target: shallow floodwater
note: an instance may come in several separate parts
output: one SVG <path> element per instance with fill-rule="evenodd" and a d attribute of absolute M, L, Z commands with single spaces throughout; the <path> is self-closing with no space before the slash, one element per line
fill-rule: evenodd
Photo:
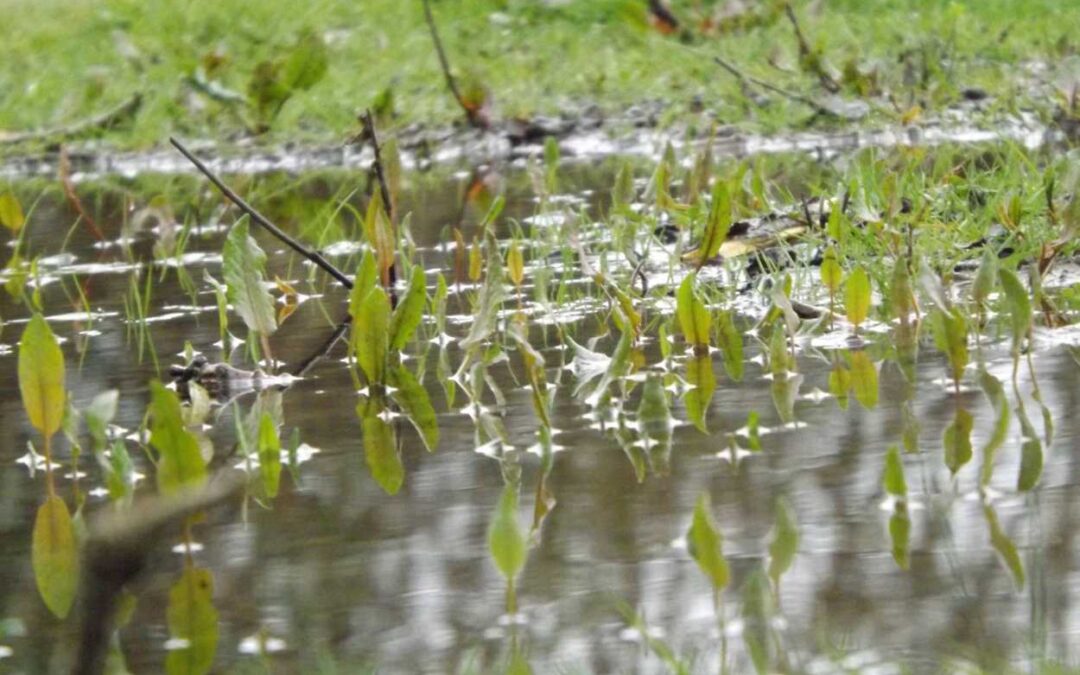
<path fill-rule="evenodd" d="M 537 672 L 668 672 L 626 613 L 627 607 L 694 672 L 717 672 L 722 641 L 709 584 L 687 551 L 685 536 L 699 494 L 708 492 L 733 575 L 722 604 L 728 657 L 734 673 L 752 669 L 742 638 L 745 583 L 766 561 L 778 496 L 792 504 L 801 538 L 794 564 L 783 576 L 770 623 L 781 668 L 795 672 L 931 672 L 966 662 L 993 671 L 1080 660 L 1079 564 L 1072 520 L 1080 505 L 1080 462 L 1073 456 L 1080 432 L 1080 370 L 1064 337 L 1045 335 L 1031 359 L 1044 405 L 1055 422 L 1040 485 L 1033 492 L 1016 492 L 1022 430 L 1014 420 L 997 455 L 988 498 L 978 498 L 978 471 L 994 414 L 971 369 L 961 395 L 953 396 L 942 356 L 925 343 L 910 384 L 890 354 L 887 334 L 871 339 L 868 351 L 880 374 L 879 403 L 871 410 L 827 396 L 833 351 L 802 345 L 793 424 L 783 424 L 775 402 L 776 382 L 754 359 L 762 349 L 748 337 L 745 377 L 732 383 L 719 357 L 711 360 L 718 384 L 707 413 L 708 434 L 688 423 L 684 404 L 674 397 L 671 447 L 643 455 L 602 425 L 605 414 L 574 395 L 573 353 L 561 347 L 555 327 L 534 325 L 529 337 L 545 359 L 547 379 L 557 387 L 551 418 L 557 450 L 547 486 L 557 503 L 538 530 L 518 583 L 518 613 L 507 615 L 505 582 L 491 561 L 486 534 L 505 482 L 503 467 L 492 455 L 534 446 L 538 424 L 519 364 L 494 363 L 487 372 L 506 402 L 484 397 L 485 408 L 501 420 L 508 438 L 493 445 L 482 436 L 460 388 L 451 404 L 438 368 L 439 346 L 426 341 L 409 346 L 406 366 L 426 365 L 423 382 L 438 415 L 440 447 L 428 454 L 408 421 L 397 419 L 406 479 L 396 496 L 383 491 L 365 463 L 356 392 L 341 343 L 282 395 L 284 429 L 318 452 L 282 477 L 282 492 L 269 504 L 239 498 L 216 508 L 194 530 L 197 564 L 211 571 L 220 629 L 213 672 L 501 672 L 516 647 Z M 70 394 L 78 408 L 107 388 L 121 391 L 116 425 L 136 432 L 148 405 L 148 382 L 179 361 L 185 343 L 219 361 L 217 310 L 202 270 L 220 278 L 220 213 L 201 214 L 188 244 L 185 268 L 197 292 L 153 266 L 154 276 L 148 337 L 162 370 L 158 371 L 146 345 L 139 361 L 137 327 L 125 311 L 133 265 L 114 248 L 96 247 L 55 190 L 33 212 L 30 252 L 55 256 L 70 230 L 63 254 L 41 262 L 43 305 L 64 345 Z M 19 400 L 16 345 L 27 310 L 0 294 L 0 501 L 0 643 L 12 651 L 0 664 L 17 672 L 63 672 L 69 665 L 78 622 L 54 620 L 38 597 L 30 564 L 31 527 L 43 494 L 43 478 L 17 461 L 35 438 Z M 162 544 L 133 590 L 139 601 L 119 640 L 132 673 L 164 670 L 168 594 L 183 568 L 183 556 L 170 552 L 180 533 Z M 411 232 L 433 288 L 436 270 L 453 277 L 453 255 L 446 252 L 448 226 L 464 218 L 468 233 L 479 217 L 458 203 L 466 178 L 450 177 L 412 186 L 401 207 L 414 213 Z M 317 274 L 318 297 L 305 301 L 272 338 L 276 358 L 293 365 L 318 351 L 347 309 L 347 295 Z M 910 570 L 897 566 L 888 527 L 892 510 L 881 485 L 886 449 L 901 442 L 906 400 L 917 421 L 920 452 L 903 458 L 910 494 Z M 942 438 L 958 404 L 973 414 L 975 458 L 952 479 L 943 459 Z M 291 186 L 285 178 L 260 207 L 296 232 L 301 218 L 287 208 L 290 189 L 325 200 L 354 175 Z M 610 171 L 581 169 L 565 181 L 585 213 L 613 179 Z M 751 412 L 760 413 L 762 450 L 730 462 L 730 434 L 744 427 Z M 111 240 L 118 236 L 126 207 L 113 186 L 99 193 L 99 224 Z M 308 271 L 275 241 L 259 235 L 274 274 L 297 283 Z M 991 545 L 991 514 L 1017 549 L 1026 577 L 1020 586 Z M 522 458 L 520 523 L 532 522 L 539 459 L 526 451 Z M 1008 386 L 1013 364 L 1004 341 L 985 345 L 985 367 Z M 460 339 L 472 320 L 465 294 L 451 290 L 447 333 Z M 517 174 L 504 220 L 527 218 L 537 210 Z M 233 444 L 235 406 L 223 408 L 210 434 L 220 454 Z M 1046 439 L 1028 365 L 1021 364 L 1019 387 L 1040 437 Z M 594 312 L 563 324 L 581 344 L 600 332 Z M 153 236 L 143 231 L 135 241 L 134 264 L 149 265 Z M 94 316 L 87 321 L 74 286 L 77 271 Z M 644 346 L 646 364 L 662 361 L 655 338 Z M 108 507 L 103 496 L 90 496 L 86 513 Z M 152 473 L 134 442 L 128 445 L 144 473 Z M 453 341 L 445 349 L 455 369 L 461 354 Z M 251 392 L 235 402 L 245 413 L 257 397 Z M 624 407 L 636 411 L 641 385 Z M 610 352 L 614 342 L 607 337 L 595 349 Z M 92 465 L 83 489 L 96 486 Z M 234 314 L 232 332 L 244 333 Z"/>

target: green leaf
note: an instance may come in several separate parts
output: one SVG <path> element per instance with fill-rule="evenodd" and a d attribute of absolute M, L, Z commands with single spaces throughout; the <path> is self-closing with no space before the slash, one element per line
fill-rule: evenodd
<path fill-rule="evenodd" d="M 915 310 L 915 301 L 907 259 L 901 257 L 895 263 L 890 285 L 890 301 L 893 317 L 904 320 Z"/>
<path fill-rule="evenodd" d="M 524 258 L 521 249 L 516 239 L 511 242 L 507 255 L 507 260 L 506 264 L 508 275 L 515 286 L 520 287 L 524 279 Z"/>
<path fill-rule="evenodd" d="M 824 253 L 820 270 L 821 281 L 832 296 L 839 290 L 842 280 L 842 270 L 838 260 L 838 254 L 833 246 L 829 246 Z"/>
<path fill-rule="evenodd" d="M 1025 574 L 1022 562 L 1015 545 L 1009 537 L 1002 530 L 995 511 L 990 505 L 984 503 L 984 512 L 989 530 L 992 548 L 999 554 L 1001 562 L 1011 574 L 1017 591 L 1022 590 L 1025 584 Z"/>
<path fill-rule="evenodd" d="M 748 414 L 746 426 L 747 428 L 747 441 L 750 451 L 755 452 L 761 452 L 762 449 L 760 439 L 760 414 L 755 410 L 751 410 Z"/>
<path fill-rule="evenodd" d="M 911 524 L 906 502 L 898 501 L 895 505 L 893 514 L 890 518 L 888 526 L 889 533 L 892 544 L 892 552 L 894 560 L 901 569 L 908 570 L 910 561 L 910 536 Z"/>
<path fill-rule="evenodd" d="M 973 425 L 973 417 L 965 409 L 957 407 L 954 420 L 946 429 L 944 433 L 945 462 L 951 473 L 955 475 L 961 468 L 971 460 L 973 452 L 970 438 Z"/>
<path fill-rule="evenodd" d="M 206 470 L 197 439 L 184 425 L 179 401 L 175 393 L 167 389 L 159 382 L 155 380 L 150 383 L 151 398 L 150 411 L 152 417 L 150 442 L 158 450 L 157 477 L 158 489 L 164 494 L 173 494 L 185 487 L 201 484 L 205 480 Z"/>
<path fill-rule="evenodd" d="M 166 660 L 165 668 L 168 675 L 201 675 L 209 672 L 212 668 L 218 640 L 218 614 L 213 605 L 213 576 L 209 570 L 195 567 L 186 567 L 181 577 L 170 590 L 166 614 L 170 637 L 181 645 L 169 651 Z"/>
<path fill-rule="evenodd" d="M 895 446 L 891 446 L 886 453 L 885 462 L 885 467 L 883 475 L 883 487 L 888 494 L 899 498 L 906 498 L 907 494 L 907 487 L 902 462 L 900 456 L 899 449 Z"/>
<path fill-rule="evenodd" d="M 40 314 L 35 313 L 22 334 L 19 351 L 18 364 L 19 385 L 24 407 L 31 423 L 46 438 L 50 437 L 60 429 L 63 420 L 66 400 L 64 358 L 58 343 L 48 324 Z"/>
<path fill-rule="evenodd" d="M 791 506 L 785 498 L 781 497 L 776 500 L 776 520 L 773 531 L 773 538 L 769 548 L 769 558 L 768 575 L 773 582 L 774 587 L 779 587 L 780 577 L 790 568 L 793 563 L 798 549 L 799 539 L 798 525 Z"/>
<path fill-rule="evenodd" d="M 697 296 L 694 291 L 695 274 L 689 274 L 678 288 L 676 310 L 681 330 L 687 343 L 692 346 L 696 354 L 707 353 L 710 341 L 711 325 L 710 316 L 703 302 Z"/>
<path fill-rule="evenodd" d="M 1036 438 L 1032 437 L 1024 440 L 1021 446 L 1021 463 L 1017 483 L 1017 491 L 1030 491 L 1038 485 L 1042 472 L 1044 461 L 1042 446 L 1041 442 Z"/>
<path fill-rule="evenodd" d="M 279 61 L 262 61 L 255 66 L 248 84 L 247 92 L 250 103 L 254 108 L 259 121 L 264 124 L 269 123 L 291 95 L 291 90 L 283 81 L 282 76 L 283 64 Z"/>
<path fill-rule="evenodd" d="M 684 395 L 684 401 L 689 419 L 702 433 L 708 433 L 706 418 L 709 405 L 716 388 L 716 379 L 713 370 L 711 357 L 705 355 L 699 355 L 689 359 L 686 364 L 686 378 L 690 387 Z"/>
<path fill-rule="evenodd" d="M 730 575 L 728 564 L 722 554 L 722 536 L 713 519 L 708 493 L 701 493 L 695 508 L 691 525 L 687 534 L 688 551 L 716 590 L 723 589 L 729 583 Z"/>
<path fill-rule="evenodd" d="M 264 411 L 260 417 L 258 436 L 258 452 L 260 471 L 263 481 L 263 487 L 268 498 L 276 497 L 279 491 L 281 468 L 281 451 L 280 440 L 273 417 L 269 412 Z"/>
<path fill-rule="evenodd" d="M 979 306 L 984 305 L 993 289 L 998 273 L 997 266 L 998 258 L 991 246 L 985 246 L 981 260 L 971 287 L 972 301 Z"/>
<path fill-rule="evenodd" d="M 228 298 L 250 331 L 268 336 L 273 334 L 277 326 L 272 296 L 265 284 L 264 273 L 266 262 L 266 255 L 250 235 L 248 225 L 245 220 L 233 225 L 227 237 L 223 251 L 223 274 L 228 291 Z"/>
<path fill-rule="evenodd" d="M 45 604 L 54 615 L 62 619 L 67 616 L 75 598 L 78 576 L 78 556 L 73 525 L 65 501 L 53 494 L 38 508 L 33 531 L 32 554 L 32 565 L 38 590 Z"/>
<path fill-rule="evenodd" d="M 526 538 L 517 518 L 518 496 L 516 487 L 508 484 L 504 487 L 488 531 L 488 544 L 492 558 L 501 574 L 507 579 L 512 581 L 523 567 L 526 559 Z"/>
<path fill-rule="evenodd" d="M 732 313 L 728 310 L 718 313 L 716 320 L 716 326 L 719 345 L 722 351 L 725 371 L 732 380 L 741 382 L 744 367 L 743 358 L 743 347 L 742 336 L 735 325 Z"/>
<path fill-rule="evenodd" d="M 968 339 L 968 327 L 966 319 L 960 312 L 955 310 L 947 312 L 937 307 L 931 314 L 931 324 L 935 344 L 939 350 L 946 354 L 950 366 L 952 379 L 957 382 L 961 379 L 969 358 L 967 345 Z"/>
<path fill-rule="evenodd" d="M 25 223 L 25 217 L 20 203 L 13 193 L 6 191 L 0 194 L 0 224 L 12 232 L 12 234 L 16 234 L 21 230 Z"/>
<path fill-rule="evenodd" d="M 852 377 L 851 371 L 839 361 L 837 361 L 830 372 L 829 377 L 829 391 L 836 398 L 839 409 L 847 410 L 849 400 L 848 395 L 852 385 L 851 383 Z"/>
<path fill-rule="evenodd" d="M 868 353 L 863 350 L 857 350 L 851 353 L 851 382 L 856 400 L 866 409 L 872 409 L 877 406 L 879 391 L 878 376 L 876 368 Z"/>
<path fill-rule="evenodd" d="M 400 365 L 390 371 L 390 384 L 395 390 L 391 395 L 416 429 L 424 443 L 426 449 L 430 452 L 435 450 L 439 441 L 439 432 L 436 415 L 426 390 L 412 373 L 405 366 Z"/>
<path fill-rule="evenodd" d="M 716 257 L 723 243 L 727 238 L 732 222 L 732 201 L 729 187 L 726 180 L 716 179 L 713 188 L 708 217 L 701 245 L 695 253 L 696 257 L 695 262 L 699 268 L 712 259 Z"/>
<path fill-rule="evenodd" d="M 284 66 L 284 84 L 288 89 L 297 90 L 305 90 L 309 89 L 322 80 L 328 70 L 328 52 L 325 44 L 318 34 L 310 30 L 305 30 L 301 35 L 297 43 L 288 56 Z"/>
<path fill-rule="evenodd" d="M 994 460 L 997 452 L 1006 440 L 1011 418 L 1003 385 L 999 380 L 984 369 L 980 369 L 978 378 L 981 388 L 990 401 L 995 413 L 995 421 L 991 435 L 982 449 L 983 462 L 980 474 L 980 486 L 987 487 L 990 483 L 992 476 Z"/>
<path fill-rule="evenodd" d="M 406 292 L 401 301 L 394 310 L 391 318 L 389 330 L 390 338 L 390 348 L 397 351 L 403 349 L 411 339 L 422 320 L 424 310 L 427 304 L 426 285 L 426 279 L 423 269 L 418 265 L 413 268 L 411 279 Z"/>
<path fill-rule="evenodd" d="M 645 382 L 637 413 L 641 429 L 645 435 L 654 440 L 662 440 L 670 437 L 672 425 L 672 419 L 662 376 L 651 374 Z"/>
<path fill-rule="evenodd" d="M 1010 316 L 1010 324 L 1012 331 L 1014 353 L 1018 353 L 1022 342 L 1030 329 L 1032 321 L 1032 309 L 1031 302 L 1028 292 L 1015 274 L 1007 268 L 1003 268 L 998 271 L 1004 294 L 1006 306 Z"/>
<path fill-rule="evenodd" d="M 96 452 L 102 451 L 108 446 L 107 428 L 115 416 L 117 410 L 119 394 L 119 390 L 113 389 L 100 393 L 94 397 L 90 404 L 83 412 Z"/>
<path fill-rule="evenodd" d="M 404 468 L 398 448 L 396 434 L 392 425 L 384 420 L 382 414 L 385 410 L 385 405 L 376 399 L 362 399 L 357 405 L 357 414 L 361 418 L 365 459 L 373 478 L 387 494 L 394 495 L 399 491 L 404 481 Z"/>
<path fill-rule="evenodd" d="M 391 305 L 385 293 L 380 287 L 372 287 L 359 304 L 357 313 L 353 315 L 353 324 L 352 333 L 354 353 L 361 368 L 370 383 L 382 385 L 385 381 L 386 363 L 388 351 L 391 316 Z"/>
<path fill-rule="evenodd" d="M 845 285 L 845 310 L 849 321 L 857 329 L 868 318 L 871 301 L 871 290 L 869 278 L 865 269 L 860 265 L 853 270 L 849 275 Z"/>

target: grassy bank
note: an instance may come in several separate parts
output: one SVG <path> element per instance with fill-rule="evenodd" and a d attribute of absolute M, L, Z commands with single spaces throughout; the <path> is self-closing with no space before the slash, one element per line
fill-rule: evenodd
<path fill-rule="evenodd" d="M 419 0 L 319 0 L 312 2 L 218 0 L 214 2 L 111 0 L 100 4 L 68 0 L 4 1 L 0 37 L 5 49 L 0 71 L 0 130 L 15 132 L 71 124 L 142 93 L 144 103 L 131 124 L 104 134 L 111 146 L 132 147 L 159 145 L 170 132 L 229 141 L 245 137 L 257 123 L 248 90 L 260 63 L 286 59 L 307 29 L 326 42 L 326 75 L 290 96 L 269 123 L 266 140 L 332 141 L 355 129 L 355 114 L 390 91 L 396 123 L 446 124 L 461 117 L 442 80 Z M 452 62 L 465 87 L 484 86 L 499 118 L 572 110 L 593 103 L 612 113 L 645 99 L 665 102 L 660 122 L 682 118 L 700 104 L 719 122 L 766 130 L 800 125 L 811 113 L 807 106 L 773 95 L 766 108 L 752 104 L 734 78 L 717 67 L 710 56 L 721 55 L 753 75 L 814 98 L 828 95 L 804 58 L 788 18 L 766 2 L 741 17 L 724 19 L 706 0 L 672 2 L 682 30 L 667 35 L 649 23 L 642 0 L 546 2 L 517 0 L 438 0 L 432 5 Z M 1026 64 L 1041 63 L 1040 77 L 1052 82 L 1073 59 L 1080 37 L 1080 7 L 1052 0 L 993 0 L 965 3 L 922 0 L 866 2 L 841 0 L 795 7 L 806 39 L 841 85 L 841 97 L 876 100 L 871 120 L 908 115 L 915 105 L 930 112 L 957 100 L 964 88 L 977 87 L 1000 96 L 998 106 L 1024 105 L 1032 76 Z"/>

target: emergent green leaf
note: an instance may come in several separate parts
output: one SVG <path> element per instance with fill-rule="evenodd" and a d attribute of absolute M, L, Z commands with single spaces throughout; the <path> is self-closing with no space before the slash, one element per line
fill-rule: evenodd
<path fill-rule="evenodd" d="M 436 415 L 426 390 L 412 373 L 405 366 L 400 365 L 390 371 L 390 384 L 394 389 L 392 396 L 418 432 L 428 452 L 436 450 L 439 440 L 439 432 Z"/>
<path fill-rule="evenodd" d="M 676 308 L 681 330 L 687 343 L 693 347 L 695 354 L 707 353 L 710 341 L 711 325 L 710 316 L 704 304 L 694 291 L 694 283 L 697 275 L 691 274 L 684 279 L 678 290 Z"/>
<path fill-rule="evenodd" d="M 264 411 L 260 417 L 258 436 L 258 452 L 260 471 L 266 496 L 271 499 L 276 496 L 279 490 L 281 469 L 281 452 L 280 439 L 272 415 Z"/>
<path fill-rule="evenodd" d="M 151 399 L 150 410 L 152 419 L 150 443 L 158 450 L 157 479 L 158 489 L 165 494 L 172 494 L 183 488 L 198 485 L 205 480 L 206 470 L 197 439 L 184 425 L 179 401 L 175 393 L 167 389 L 157 380 L 150 382 Z"/>
<path fill-rule="evenodd" d="M 907 486 L 899 450 L 896 446 L 892 446 L 887 450 L 885 461 L 885 469 L 883 475 L 883 485 L 886 492 L 890 495 L 901 498 L 906 498 L 907 494 Z"/>
<path fill-rule="evenodd" d="M 799 539 L 798 525 L 790 503 L 783 497 L 779 497 L 776 503 L 776 519 L 773 531 L 773 538 L 769 548 L 769 559 L 768 574 L 774 585 L 778 588 L 780 578 L 793 564 L 798 547 Z"/>
<path fill-rule="evenodd" d="M 275 332 L 277 325 L 272 296 L 266 286 L 264 277 L 266 255 L 250 235 L 247 221 L 241 221 L 232 227 L 225 242 L 223 253 L 223 274 L 228 290 L 228 298 L 250 331 L 269 336 Z"/>
<path fill-rule="evenodd" d="M 385 372 L 389 343 L 389 336 L 391 316 L 391 306 L 385 292 L 380 287 L 373 287 L 359 303 L 357 313 L 353 315 L 353 325 L 352 329 L 353 349 L 359 365 L 370 383 L 381 384 L 385 383 Z"/>

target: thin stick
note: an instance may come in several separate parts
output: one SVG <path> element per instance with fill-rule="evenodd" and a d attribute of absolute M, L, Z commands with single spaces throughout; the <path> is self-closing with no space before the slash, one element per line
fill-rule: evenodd
<path fill-rule="evenodd" d="M 819 61 L 811 59 L 813 52 L 800 27 L 798 19 L 790 3 L 785 3 L 784 8 L 786 14 L 793 27 L 798 43 L 800 56 L 804 59 L 804 63 L 810 66 L 819 79 L 823 87 L 831 93 L 836 93 L 840 91 L 840 86 L 832 76 L 824 70 Z"/>
<path fill-rule="evenodd" d="M 76 192 L 70 176 L 70 160 L 66 146 L 61 146 L 59 155 L 59 177 L 65 197 L 72 209 L 76 211 L 97 241 L 104 241 L 105 237 L 102 231 L 93 218 L 86 210 Z"/>
<path fill-rule="evenodd" d="M 335 278 L 347 289 L 353 289 L 353 281 L 317 252 L 308 248 L 285 233 L 235 193 L 210 171 L 208 167 L 181 144 L 177 139 L 170 137 L 170 143 L 182 154 L 221 191 L 223 195 L 248 215 L 254 221 L 272 234 L 281 241 Z"/>
<path fill-rule="evenodd" d="M 131 117 L 138 111 L 142 101 L 142 95 L 137 93 L 114 108 L 98 115 L 69 125 L 56 127 L 34 131 L 10 133 L 0 133 L 0 145 L 42 140 L 59 140 L 80 135 L 88 131 L 98 129 L 107 129 L 122 121 Z"/>
<path fill-rule="evenodd" d="M 715 62 L 734 76 L 745 86 L 749 83 L 785 97 L 791 100 L 805 105 L 813 109 L 819 114 L 827 116 L 835 116 L 834 112 L 812 99 L 781 88 L 768 82 L 743 73 L 730 63 L 717 56 L 712 57 Z"/>
<path fill-rule="evenodd" d="M 458 104 L 466 114 L 467 119 L 472 126 L 479 129 L 486 129 L 488 125 L 476 112 L 473 108 L 467 105 L 450 70 L 450 66 L 443 47 L 430 7 L 430 0 L 422 0 L 426 22 L 429 28 L 440 65 L 448 87 Z"/>

